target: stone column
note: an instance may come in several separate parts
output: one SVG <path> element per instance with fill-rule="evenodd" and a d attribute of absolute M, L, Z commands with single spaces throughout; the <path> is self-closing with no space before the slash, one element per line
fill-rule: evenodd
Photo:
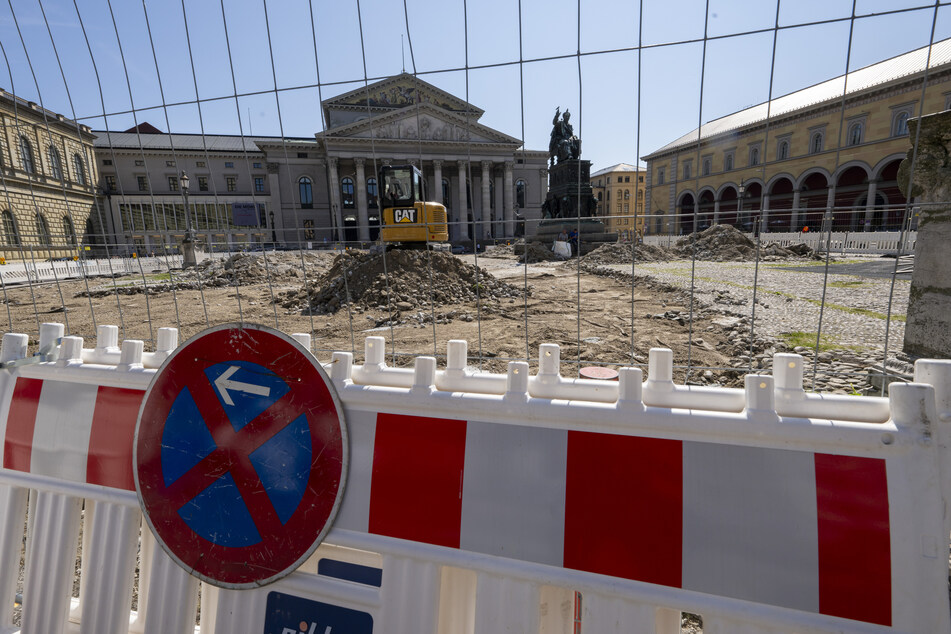
<path fill-rule="evenodd" d="M 909 354 L 945 359 L 951 357 L 951 268 L 947 265 L 951 257 L 951 175 L 951 169 L 946 163 L 951 143 L 951 110 L 908 120 L 909 140 L 918 139 L 918 151 L 913 164 L 913 186 L 909 184 L 912 168 L 913 149 L 909 149 L 907 157 L 900 166 L 897 179 L 903 195 L 909 198 L 913 196 L 922 202 L 914 253 L 915 262 L 911 283 L 904 336 L 904 351 Z"/>
<path fill-rule="evenodd" d="M 720 200 L 716 199 L 715 198 L 714 205 L 713 220 L 713 224 L 719 224 Z"/>
<path fill-rule="evenodd" d="M 831 232 L 832 228 L 834 210 L 835 200 L 835 184 L 829 186 L 827 194 L 826 210 L 823 218 L 822 227 L 822 232 Z"/>
<path fill-rule="evenodd" d="M 481 166 L 482 170 L 481 175 L 481 209 L 478 218 L 480 222 L 477 226 L 476 234 L 479 238 L 484 239 L 490 234 L 488 224 L 491 219 L 491 199 L 490 195 L 491 161 L 482 161 Z"/>
<path fill-rule="evenodd" d="M 449 201 L 443 200 L 442 175 L 442 160 L 433 160 L 434 179 L 433 186 L 434 186 L 433 199 L 437 202 L 447 206 Z"/>
<path fill-rule="evenodd" d="M 279 163 L 267 163 L 270 197 L 270 211 L 274 211 L 274 227 L 267 226 L 267 235 L 265 242 L 271 241 L 273 232 L 281 243 L 287 242 L 284 233 L 284 229 L 283 208 L 280 183 Z M 295 192 L 293 190 L 289 193 L 293 202 L 295 199 Z M 265 216 L 270 223 L 270 214 Z M 294 187 L 298 183 L 292 183 Z M 296 240 L 298 236 L 292 236 Z M 297 206 L 292 203 L 292 207 Z M 280 231 L 277 229 L 280 225 Z"/>
<path fill-rule="evenodd" d="M 504 229 L 505 237 L 511 237 L 515 235 L 514 212 L 514 186 L 513 173 L 514 161 L 505 161 L 504 166 L 503 201 Z"/>
<path fill-rule="evenodd" d="M 874 216 L 875 200 L 877 193 L 877 181 L 870 179 L 868 185 L 866 210 L 864 220 L 864 231 L 871 231 Z"/>
<path fill-rule="evenodd" d="M 354 184 L 356 197 L 356 204 L 358 217 L 359 233 L 359 240 L 369 242 L 370 238 L 366 189 L 365 164 L 365 158 L 355 158 L 354 161 L 356 168 L 356 183 Z"/>
<path fill-rule="evenodd" d="M 796 187 L 793 191 L 793 199 L 790 217 L 790 231 L 796 231 L 798 225 L 799 211 L 801 195 L 801 189 Z"/>
<path fill-rule="evenodd" d="M 467 240 L 470 238 L 468 218 L 468 212 L 466 191 L 467 177 L 467 161 L 458 161 L 458 183 L 457 202 L 458 206 L 457 215 L 457 223 L 458 238 L 462 240 Z"/>
<path fill-rule="evenodd" d="M 340 186 L 338 172 L 338 159 L 335 157 L 328 157 L 329 190 L 332 213 L 335 218 L 335 224 L 337 232 L 335 239 L 342 242 L 345 238 L 343 223 L 342 205 L 340 199 Z"/>
<path fill-rule="evenodd" d="M 495 221 L 493 229 L 494 236 L 498 238 L 506 237 L 504 219 L 503 186 L 502 178 L 503 174 L 499 166 L 496 166 L 493 176 L 494 182 L 494 205 Z"/>
<path fill-rule="evenodd" d="M 767 193 L 763 195 L 762 204 L 762 208 L 760 216 L 760 232 L 768 232 L 768 221 L 770 205 L 770 195 Z"/>

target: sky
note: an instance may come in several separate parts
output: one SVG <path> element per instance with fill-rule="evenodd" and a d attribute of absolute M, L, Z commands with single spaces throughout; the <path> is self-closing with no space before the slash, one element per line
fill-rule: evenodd
<path fill-rule="evenodd" d="M 926 45 L 951 36 L 951 0 L 937 5 L 921 0 L 477 0 L 9 0 L 0 9 L 0 87 L 99 130 L 123 130 L 145 121 L 171 132 L 309 137 L 324 129 L 319 102 L 404 70 L 485 110 L 481 123 L 524 141 L 526 149 L 546 151 L 555 107 L 567 110 L 593 171 L 618 163 L 630 163 L 708 121 L 902 53 Z"/>

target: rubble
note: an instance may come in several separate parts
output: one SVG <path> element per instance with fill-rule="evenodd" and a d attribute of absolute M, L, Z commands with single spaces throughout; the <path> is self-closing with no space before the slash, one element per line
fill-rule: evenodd
<path fill-rule="evenodd" d="M 346 252 L 338 255 L 330 269 L 319 278 L 297 289 L 279 293 L 276 302 L 283 308 L 308 314 L 322 314 L 335 313 L 349 303 L 360 311 L 377 308 L 393 311 L 412 311 L 432 303 L 438 306 L 463 303 L 477 300 L 488 301 L 522 297 L 522 289 L 498 280 L 484 270 L 468 264 L 448 253 L 407 250 L 392 250 L 385 253 Z"/>
<path fill-rule="evenodd" d="M 676 249 L 682 258 L 692 258 L 695 254 L 697 260 L 722 261 L 739 261 L 752 260 L 757 257 L 756 243 L 731 225 L 714 225 L 698 233 L 696 232 L 677 240 Z M 794 248 L 786 248 L 774 243 L 765 243 L 761 241 L 759 257 L 784 258 L 811 256 L 813 251 L 805 245 L 798 245 Z"/>

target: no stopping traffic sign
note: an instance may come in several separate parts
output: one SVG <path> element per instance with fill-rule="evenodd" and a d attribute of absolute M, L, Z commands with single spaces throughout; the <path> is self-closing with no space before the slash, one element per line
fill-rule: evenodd
<path fill-rule="evenodd" d="M 175 351 L 156 373 L 143 401 L 136 428 L 134 455 L 136 489 L 145 517 L 159 543 L 178 564 L 202 580 L 224 588 L 248 588 L 267 584 L 293 571 L 312 554 L 330 528 L 342 498 L 347 470 L 348 446 L 343 411 L 329 379 L 314 357 L 289 336 L 268 327 L 230 324 L 203 331 Z"/>

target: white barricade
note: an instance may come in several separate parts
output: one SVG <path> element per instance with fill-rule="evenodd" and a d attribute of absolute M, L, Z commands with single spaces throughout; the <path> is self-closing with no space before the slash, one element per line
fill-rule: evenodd
<path fill-rule="evenodd" d="M 901 231 L 861 232 L 816 232 L 777 232 L 763 233 L 759 236 L 762 243 L 776 243 L 784 247 L 800 244 L 805 244 L 815 251 L 824 252 L 829 249 L 831 253 L 880 255 L 881 254 L 896 254 L 901 246 L 901 254 L 914 254 L 917 235 L 916 231 L 905 232 L 903 245 Z M 665 234 L 644 236 L 643 242 L 648 245 L 669 247 L 674 246 L 678 240 L 684 237 Z M 755 241 L 755 235 L 747 232 L 746 236 Z"/>
<path fill-rule="evenodd" d="M 481 374 L 465 367 L 466 342 L 450 342 L 447 369 L 437 371 L 435 358 L 419 357 L 413 370 L 386 367 L 382 337 L 366 340 L 366 364 L 354 365 L 351 353 L 337 353 L 325 364 L 345 411 L 351 449 L 344 502 L 326 541 L 297 571 L 269 586 L 251 590 L 226 590 L 202 584 L 200 620 L 196 615 L 200 583 L 172 562 L 142 522 L 132 474 L 133 435 L 142 398 L 159 364 L 177 346 L 177 331 L 163 329 L 158 350 L 145 354 L 139 341 L 118 342 L 111 326 L 100 327 L 97 347 L 85 350 L 81 337 L 62 337 L 62 326 L 50 324 L 40 330 L 40 356 L 28 356 L 26 335 L 3 336 L 0 377 L 0 634 L 264 632 L 281 605 L 317 601 L 354 616 L 354 633 L 435 634 L 679 632 L 681 611 L 702 615 L 704 632 L 944 632 L 949 630 L 948 572 L 951 393 L 951 361 L 918 361 L 914 384 L 892 385 L 889 399 L 811 394 L 802 390 L 802 357 L 777 354 L 774 376 L 748 375 L 742 391 L 673 385 L 671 351 L 651 350 L 647 382 L 638 368 L 622 368 L 618 383 L 561 377 L 557 345 L 541 345 L 536 376 L 525 362 L 511 362 L 505 375 Z M 327 632 L 316 623 L 291 616 L 278 634 Z M 14 624 L 14 596 L 22 594 L 21 620 Z M 81 570 L 74 569 L 81 534 Z M 307 347 L 308 335 L 293 335 Z"/>

